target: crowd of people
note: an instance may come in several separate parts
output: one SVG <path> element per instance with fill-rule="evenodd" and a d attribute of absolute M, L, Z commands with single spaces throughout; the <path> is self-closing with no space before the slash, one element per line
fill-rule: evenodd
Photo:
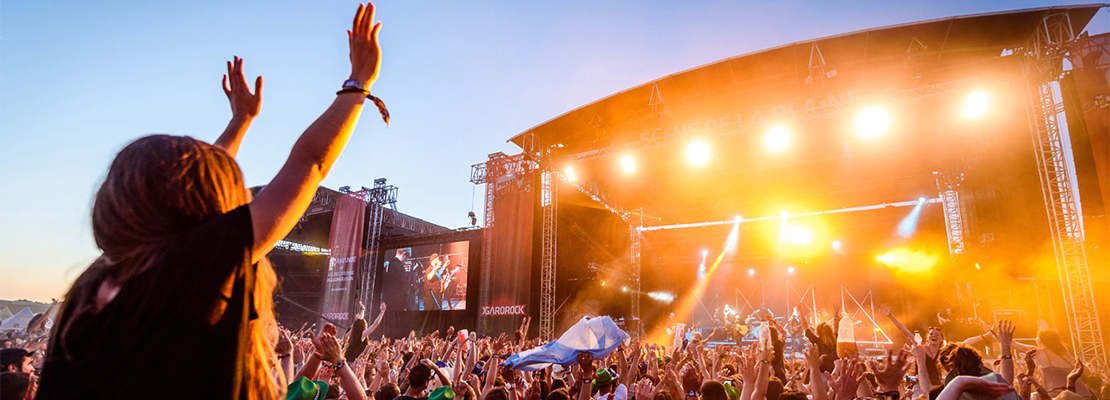
<path fill-rule="evenodd" d="M 235 158 L 242 139 L 261 107 L 262 77 L 256 78 L 252 94 L 239 57 L 229 63 L 223 86 L 232 108 L 232 120 L 214 144 L 187 137 L 156 135 L 140 138 L 122 149 L 110 166 L 92 207 L 93 235 L 103 254 L 84 271 L 69 290 L 50 329 L 41 323 L 6 340 L 0 355 L 0 399 L 157 398 L 415 400 L 783 400 L 918 399 L 1109 400 L 1104 376 L 1086 371 L 1050 329 L 1040 331 L 1036 346 L 1013 342 L 1013 324 L 1001 320 L 972 341 L 995 341 L 1001 356 L 990 364 L 966 342 L 948 342 L 941 331 L 933 328 L 920 343 L 886 308 L 885 312 L 907 337 L 904 349 L 877 357 L 837 348 L 836 320 L 808 323 L 789 333 L 769 324 L 765 341 L 711 344 L 712 334 L 664 344 L 632 340 L 595 360 L 590 352 L 580 352 L 576 363 L 523 371 L 501 366 L 506 357 L 545 344 L 527 336 L 529 319 L 512 335 L 485 336 L 464 330 L 371 340 L 385 312 L 385 303 L 371 325 L 360 318 L 342 335 L 334 325 L 289 329 L 276 323 L 272 298 L 277 280 L 264 255 L 293 228 L 354 130 L 366 99 L 371 100 L 388 124 L 384 102 L 369 93 L 382 65 L 374 6 L 360 4 L 348 35 L 352 75 L 340 86 L 334 102 L 300 137 L 277 176 L 252 199 Z"/>

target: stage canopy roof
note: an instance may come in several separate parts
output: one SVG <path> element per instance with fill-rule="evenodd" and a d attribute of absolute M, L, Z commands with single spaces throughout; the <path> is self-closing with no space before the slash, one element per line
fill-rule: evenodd
<path fill-rule="evenodd" d="M 964 131 L 1002 131 L 1022 137 L 1028 151 L 1028 127 L 1020 92 L 1013 92 L 1021 78 L 1021 54 L 1045 16 L 1064 16 L 1078 35 L 1104 4 L 1029 9 L 961 16 L 876 28 L 789 44 L 725 59 L 654 80 L 580 107 L 514 136 L 510 141 L 527 150 L 537 143 L 553 150 L 548 159 L 558 171 L 573 167 L 580 185 L 598 189 L 612 205 L 627 211 L 643 207 L 643 212 L 657 218 L 644 222 L 653 225 L 727 219 L 742 212 L 754 217 L 790 202 L 804 203 L 809 211 L 895 202 L 937 195 L 933 173 L 954 161 L 950 156 L 929 156 L 944 153 L 954 145 L 947 135 Z M 984 125 L 968 126 L 947 117 L 969 91 L 981 87 L 998 89 L 991 97 L 1010 113 Z M 870 104 L 889 105 L 893 111 L 893 128 L 883 144 L 866 143 L 851 137 L 851 121 L 859 107 Z M 698 170 L 684 164 L 682 152 L 690 138 L 712 141 L 712 162 Z M 775 156 L 763 150 L 763 132 L 782 123 L 793 133 L 793 148 Z M 638 163 L 636 173 L 623 173 L 617 160 L 628 154 Z"/>

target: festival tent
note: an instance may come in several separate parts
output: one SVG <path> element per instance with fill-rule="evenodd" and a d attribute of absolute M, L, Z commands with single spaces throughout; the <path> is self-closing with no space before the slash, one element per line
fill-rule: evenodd
<path fill-rule="evenodd" d="M 35 314 L 31 311 L 29 307 L 24 307 L 20 312 L 7 319 L 3 320 L 2 324 L 0 324 L 0 330 L 22 330 L 26 328 L 28 324 Z"/>
<path fill-rule="evenodd" d="M 0 308 L 0 321 L 3 321 L 13 316 L 12 312 L 6 307 L 2 307 L 4 308 Z"/>

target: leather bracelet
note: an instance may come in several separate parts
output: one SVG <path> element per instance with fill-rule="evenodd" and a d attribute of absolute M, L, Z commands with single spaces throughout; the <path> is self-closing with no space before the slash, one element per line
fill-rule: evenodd
<path fill-rule="evenodd" d="M 336 92 L 337 95 L 345 93 L 359 93 L 372 101 L 378 109 L 384 121 L 388 126 L 390 122 L 390 115 L 383 100 L 373 95 L 367 90 L 354 87 L 345 87 Z"/>

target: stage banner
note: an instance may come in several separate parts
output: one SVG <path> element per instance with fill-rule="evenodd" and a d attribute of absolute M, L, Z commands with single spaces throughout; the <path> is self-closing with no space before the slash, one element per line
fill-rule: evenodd
<path fill-rule="evenodd" d="M 493 195 L 492 201 L 493 221 L 484 229 L 483 248 L 490 253 L 482 256 L 489 263 L 482 266 L 484 272 L 481 276 L 489 280 L 488 284 L 480 285 L 486 290 L 478 309 L 480 331 L 487 334 L 510 333 L 519 328 L 521 320 L 530 311 L 533 232 L 536 172 L 532 171 L 508 173 L 495 177 L 487 177 L 487 195 Z M 508 159 L 515 160 L 515 156 Z"/>
<path fill-rule="evenodd" d="M 364 192 L 354 192 L 339 195 L 336 199 L 330 233 L 329 246 L 331 254 L 329 259 L 321 309 L 324 317 L 343 323 L 350 323 L 352 306 L 354 300 L 355 278 L 361 254 L 365 221 L 366 204 Z"/>

